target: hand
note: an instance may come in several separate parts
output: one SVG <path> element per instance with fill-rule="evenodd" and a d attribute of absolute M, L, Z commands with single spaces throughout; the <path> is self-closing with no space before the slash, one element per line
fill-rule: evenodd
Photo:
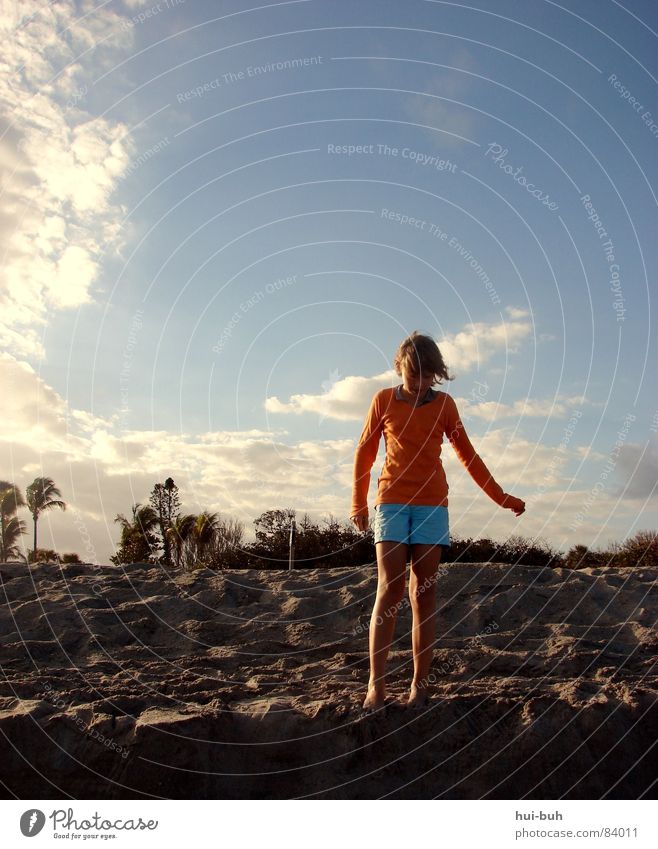
<path fill-rule="evenodd" d="M 362 532 L 367 532 L 369 521 L 367 512 L 366 514 L 352 516 L 350 519 L 358 531 Z"/>
<path fill-rule="evenodd" d="M 524 501 L 509 494 L 506 494 L 505 499 L 501 506 L 507 509 L 511 509 L 517 517 L 525 512 L 525 503 Z"/>

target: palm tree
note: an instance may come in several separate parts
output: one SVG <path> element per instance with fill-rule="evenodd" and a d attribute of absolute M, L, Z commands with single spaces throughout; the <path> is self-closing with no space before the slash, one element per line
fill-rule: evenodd
<path fill-rule="evenodd" d="M 12 558 L 16 559 L 20 559 L 24 556 L 18 543 L 21 536 L 27 532 L 25 522 L 14 515 L 7 520 L 5 520 L 3 531 L 3 549 L 2 560 L 5 562 Z"/>
<path fill-rule="evenodd" d="M 27 505 L 32 515 L 34 524 L 34 555 L 36 558 L 37 546 L 37 524 L 40 513 L 46 510 L 58 507 L 65 511 L 66 503 L 61 498 L 61 493 L 54 483 L 52 479 L 44 477 L 38 477 L 26 488 Z"/>
<path fill-rule="evenodd" d="M 9 482 L 0 481 L 0 561 L 5 562 L 11 557 L 20 557 L 20 551 L 17 543 L 21 535 L 26 532 L 24 521 L 16 517 L 16 512 L 19 507 L 26 507 L 25 501 L 19 489 Z"/>
<path fill-rule="evenodd" d="M 132 506 L 132 520 L 126 518 L 123 514 L 118 514 L 113 521 L 121 524 L 122 529 L 129 531 L 137 530 L 145 534 L 154 530 L 158 523 L 158 517 L 152 507 L 138 503 Z"/>
<path fill-rule="evenodd" d="M 132 534 L 141 537 L 148 543 L 150 549 L 155 541 L 151 539 L 152 534 L 158 527 L 158 517 L 156 512 L 150 505 L 137 503 L 132 506 L 132 521 L 127 519 L 123 514 L 118 514 L 114 521 L 120 523 L 122 527 L 122 531 L 128 535 Z"/>
<path fill-rule="evenodd" d="M 204 511 L 197 516 L 193 532 L 193 537 L 196 544 L 196 553 L 197 559 L 201 560 L 204 556 L 207 550 L 212 544 L 219 530 L 219 519 L 217 514 Z"/>
<path fill-rule="evenodd" d="M 158 517 L 154 509 L 148 505 L 137 503 L 132 506 L 132 520 L 127 518 L 122 514 L 118 514 L 113 521 L 120 524 L 122 529 L 120 546 L 115 555 L 110 558 L 112 562 L 118 564 L 122 563 L 143 562 L 153 557 L 154 552 L 157 548 L 157 539 L 154 532 L 158 525 Z"/>
<path fill-rule="evenodd" d="M 184 545 L 193 534 L 196 526 L 197 516 L 193 514 L 184 515 L 176 517 L 166 532 L 168 539 L 175 554 L 176 562 L 176 566 L 180 568 Z"/>

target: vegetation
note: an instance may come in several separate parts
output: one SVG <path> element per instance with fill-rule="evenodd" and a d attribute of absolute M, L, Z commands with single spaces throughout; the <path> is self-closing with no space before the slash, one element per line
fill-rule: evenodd
<path fill-rule="evenodd" d="M 0 481 L 0 554 L 2 562 L 19 558 L 21 554 L 19 543 L 21 535 L 26 533 L 25 522 L 16 516 L 18 508 L 26 506 L 25 500 L 17 487 L 7 481 Z"/>
<path fill-rule="evenodd" d="M 37 527 L 40 514 L 50 509 L 57 508 L 66 509 L 66 504 L 61 498 L 61 493 L 50 478 L 44 477 L 38 477 L 26 488 L 27 505 L 32 516 L 34 529 L 33 551 L 37 552 L 38 548 L 37 543 Z"/>
<path fill-rule="evenodd" d="M 34 550 L 30 550 L 28 554 L 28 563 L 43 562 L 56 563 L 60 562 L 59 556 L 55 550 L 51 549 L 38 549 Z"/>
<path fill-rule="evenodd" d="M 518 535 L 513 535 L 501 543 L 485 538 L 478 539 L 453 537 L 451 546 L 442 558 L 444 562 L 500 562 L 504 563 L 546 567 L 556 567 L 562 565 L 562 555 L 541 538 L 530 540 Z"/>
<path fill-rule="evenodd" d="M 180 568 L 191 569 L 197 567 L 207 567 L 216 569 L 227 568 L 243 565 L 242 546 L 244 527 L 239 521 L 232 519 L 224 519 L 217 514 L 204 511 L 198 515 L 188 514 L 178 517 L 168 531 L 176 566 Z"/>
<path fill-rule="evenodd" d="M 206 567 L 214 570 L 235 568 L 284 569 L 288 567 L 291 523 L 296 521 L 295 568 L 358 567 L 377 563 L 372 527 L 360 534 L 349 521 L 340 522 L 331 514 L 315 524 L 305 512 L 299 519 L 293 508 L 279 508 L 266 511 L 254 520 L 255 542 L 244 543 L 244 526 L 240 521 L 209 511 L 181 514 L 178 488 L 171 477 L 163 483 L 155 483 L 147 504 L 135 503 L 130 518 L 118 513 L 114 521 L 120 525 L 121 534 L 116 553 L 109 559 L 116 565 L 136 563 L 159 563 L 182 571 Z M 606 548 L 591 549 L 579 543 L 562 554 L 541 538 L 528 539 L 514 534 L 502 542 L 486 538 L 461 538 L 453 535 L 451 546 L 443 550 L 442 561 L 446 563 L 472 563 L 491 562 L 574 569 L 611 567 L 658 568 L 658 531 L 640 530 L 621 543 L 610 540 Z M 54 550 L 37 548 L 38 517 L 46 510 L 67 507 L 51 478 L 38 477 L 26 489 L 26 499 L 12 482 L 0 481 L 0 560 L 27 560 L 20 540 L 27 532 L 25 522 L 17 516 L 18 509 L 27 508 L 32 515 L 34 548 L 26 553 L 28 562 L 81 563 L 79 556 L 74 551 L 60 555 Z"/>
<path fill-rule="evenodd" d="M 443 550 L 442 561 L 446 563 L 473 563 L 494 562 L 552 568 L 585 568 L 595 566 L 658 567 L 658 533 L 653 531 L 640 531 L 621 544 L 610 542 L 608 548 L 591 552 L 584 546 L 574 546 L 565 556 L 541 538 L 529 539 L 514 534 L 501 543 L 487 538 L 462 538 L 452 535 L 451 546 Z M 310 522 L 305 513 L 302 521 L 297 523 L 295 567 L 300 568 L 308 567 L 357 566 L 375 563 L 376 559 L 372 530 L 364 534 L 357 533 L 350 523 L 340 523 L 330 516 L 321 527 Z M 295 511 L 288 509 L 268 511 L 256 520 L 256 543 L 242 550 L 241 566 L 253 568 L 286 568 L 288 560 L 290 523 Z"/>
<path fill-rule="evenodd" d="M 151 506 L 135 503 L 132 509 L 132 519 L 128 519 L 122 514 L 118 514 L 113 521 L 121 525 L 121 540 L 116 554 L 109 559 L 117 565 L 128 563 L 153 562 L 158 560 L 159 543 L 156 533 L 159 523 L 159 518 Z"/>
<path fill-rule="evenodd" d="M 312 522 L 306 512 L 300 521 L 296 521 L 295 558 L 295 568 L 358 566 L 374 562 L 375 556 L 373 531 L 369 529 L 365 534 L 359 533 L 350 522 L 339 523 L 331 514 L 319 525 Z M 287 508 L 267 511 L 254 521 L 256 542 L 243 550 L 243 565 L 247 564 L 251 568 L 287 568 L 289 560 L 289 550 L 291 521 L 295 514 L 294 510 Z"/>
<path fill-rule="evenodd" d="M 172 566 L 169 532 L 180 511 L 180 504 L 178 492 L 178 488 L 170 476 L 163 484 L 156 483 L 150 495 L 150 505 L 156 515 L 165 565 Z"/>
<path fill-rule="evenodd" d="M 78 554 L 76 553 L 63 553 L 59 561 L 63 564 L 78 564 L 82 562 Z"/>
<path fill-rule="evenodd" d="M 16 516 L 18 508 L 27 507 L 32 515 L 33 523 L 33 549 L 28 554 L 28 563 L 46 559 L 59 559 L 55 551 L 38 549 L 37 540 L 38 519 L 43 512 L 55 508 L 66 509 L 66 504 L 61 498 L 61 493 L 52 479 L 45 477 L 37 477 L 26 489 L 26 499 L 21 493 L 19 488 L 10 482 L 0 481 L 0 556 L 3 562 L 12 559 L 26 559 L 19 544 L 21 536 L 27 532 L 25 522 Z"/>
<path fill-rule="evenodd" d="M 590 549 L 584 545 L 577 545 L 571 548 L 563 558 L 563 564 L 566 568 L 577 569 L 596 567 L 630 567 L 637 568 L 658 567 L 658 532 L 649 530 L 640 530 L 620 544 L 616 542 L 610 542 L 608 548 Z"/>
<path fill-rule="evenodd" d="M 241 564 L 241 547 L 244 530 L 242 523 L 230 518 L 224 519 L 216 513 L 205 510 L 198 514 L 180 514 L 180 501 L 177 487 L 172 478 L 167 478 L 164 484 L 157 483 L 151 492 L 149 505 L 134 504 L 132 521 L 120 514 L 115 519 L 122 527 L 121 541 L 116 554 L 109 559 L 116 564 L 127 564 L 139 562 L 161 563 L 166 566 L 187 569 L 202 567 L 225 568 Z"/>
<path fill-rule="evenodd" d="M 167 530 L 167 534 L 170 546 L 174 553 L 175 561 L 176 566 L 180 568 L 183 563 L 187 564 L 189 560 L 192 536 L 196 525 L 197 517 L 193 514 L 187 514 L 175 518 L 172 524 Z"/>

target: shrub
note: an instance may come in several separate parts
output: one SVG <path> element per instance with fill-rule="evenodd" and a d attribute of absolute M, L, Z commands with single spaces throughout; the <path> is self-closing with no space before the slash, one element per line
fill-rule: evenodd
<path fill-rule="evenodd" d="M 519 535 L 512 535 L 503 544 L 487 538 L 475 539 L 471 538 L 463 539 L 453 536 L 451 547 L 444 553 L 443 562 L 483 563 L 492 562 L 507 563 L 511 565 L 522 565 L 548 567 L 562 566 L 562 555 L 541 538 L 533 540 L 527 539 Z"/>
<path fill-rule="evenodd" d="M 621 544 L 613 541 L 609 542 L 607 547 L 593 550 L 582 544 L 573 546 L 564 558 L 564 567 L 574 569 L 611 567 L 644 568 L 658 567 L 658 532 L 645 530 L 641 530 Z"/>
<path fill-rule="evenodd" d="M 618 555 L 621 565 L 628 567 L 641 568 L 647 568 L 658 567 L 658 531 L 640 530 L 632 537 L 623 542 L 619 550 Z"/>
<path fill-rule="evenodd" d="M 593 565 L 593 559 L 592 554 L 587 546 L 582 544 L 579 544 L 572 547 L 567 553 L 563 560 L 564 567 L 570 569 L 575 570 L 584 568 L 588 568 Z"/>
<path fill-rule="evenodd" d="M 38 548 L 35 550 L 30 550 L 28 556 L 28 563 L 43 562 L 59 562 L 59 556 L 55 550 L 42 549 Z"/>
<path fill-rule="evenodd" d="M 80 556 L 76 553 L 64 553 L 61 558 L 61 562 L 65 564 L 77 564 L 81 563 Z"/>

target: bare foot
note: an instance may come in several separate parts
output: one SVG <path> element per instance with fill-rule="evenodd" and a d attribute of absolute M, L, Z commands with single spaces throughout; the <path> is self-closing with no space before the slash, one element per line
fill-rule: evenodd
<path fill-rule="evenodd" d="M 429 699 L 429 695 L 427 689 L 421 688 L 412 683 L 409 696 L 407 703 L 407 708 L 421 708 L 427 706 Z"/>
<path fill-rule="evenodd" d="M 362 708 L 365 710 L 376 710 L 384 706 L 385 702 L 385 688 L 378 686 L 369 686 L 366 697 L 363 703 Z"/>

